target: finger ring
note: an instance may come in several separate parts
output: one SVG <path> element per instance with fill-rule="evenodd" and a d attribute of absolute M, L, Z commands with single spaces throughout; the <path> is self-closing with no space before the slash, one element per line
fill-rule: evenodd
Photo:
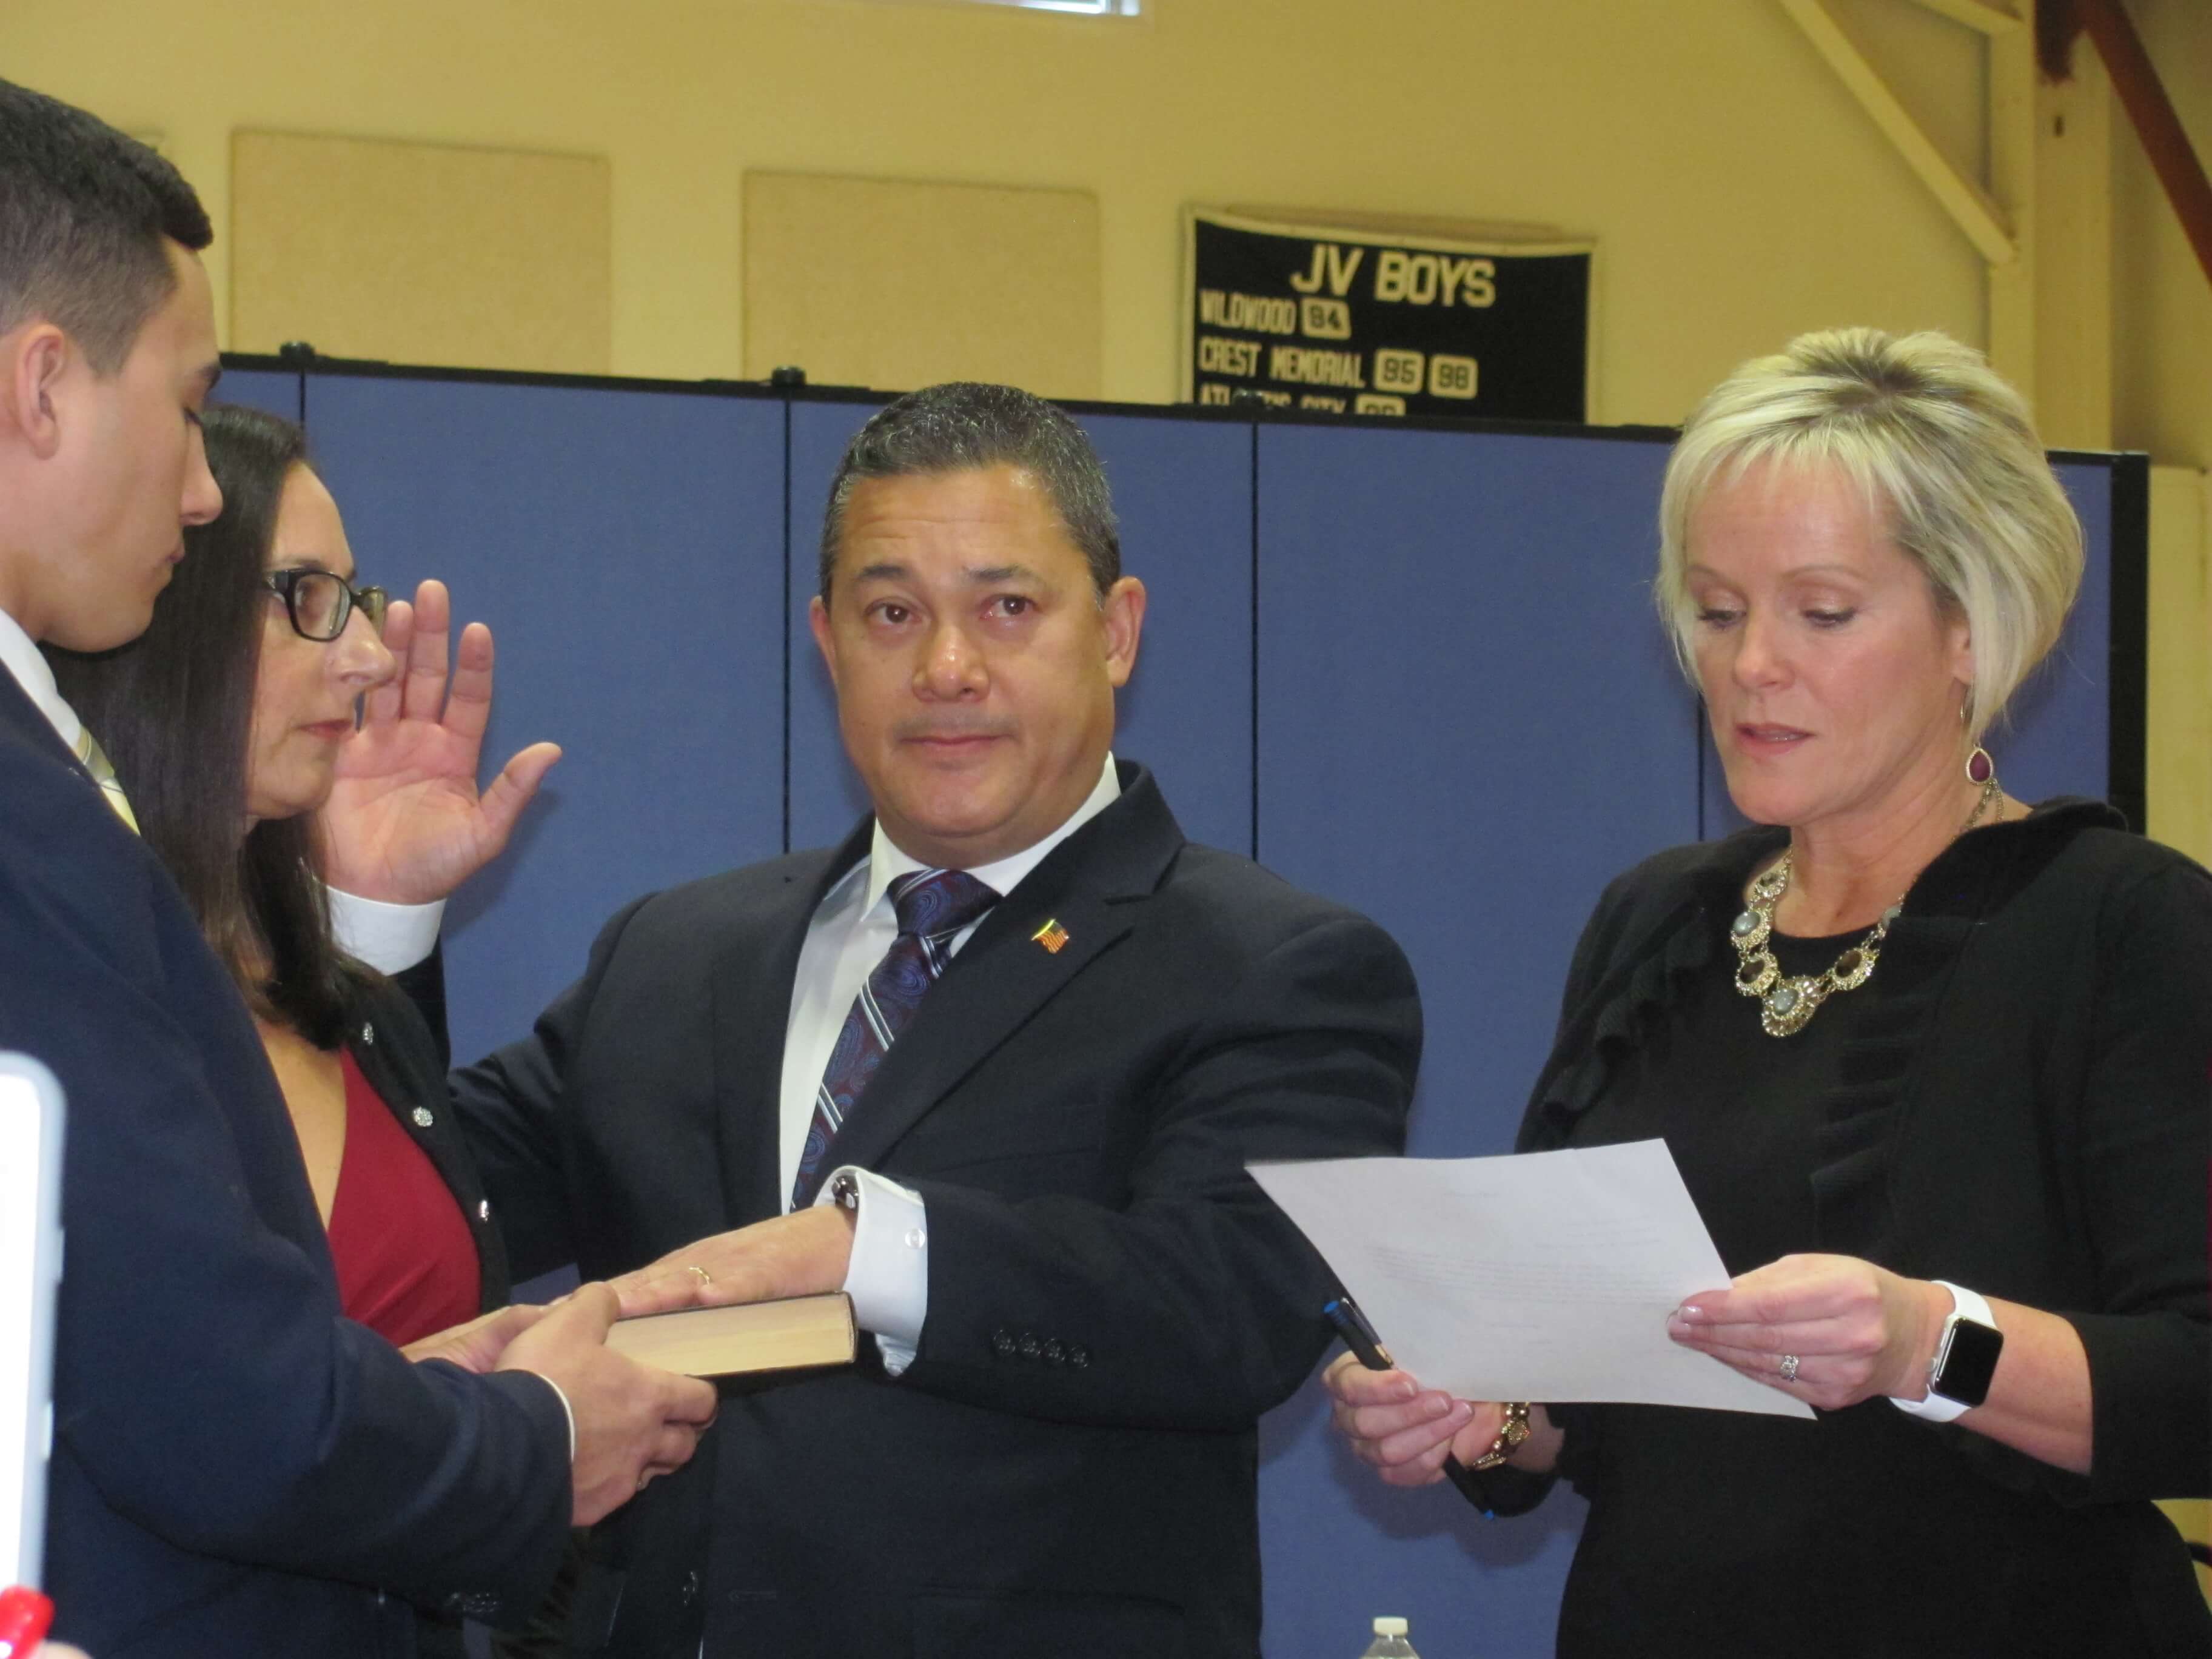
<path fill-rule="evenodd" d="M 711 1285 L 714 1281 L 711 1274 L 705 1267 L 694 1264 L 687 1264 L 686 1271 L 696 1276 L 698 1282 L 702 1287 Z"/>
<path fill-rule="evenodd" d="M 1800 1366 L 1800 1357 L 1793 1353 L 1785 1353 L 1781 1356 L 1779 1370 L 1782 1379 L 1786 1382 L 1793 1382 L 1796 1380 Z"/>

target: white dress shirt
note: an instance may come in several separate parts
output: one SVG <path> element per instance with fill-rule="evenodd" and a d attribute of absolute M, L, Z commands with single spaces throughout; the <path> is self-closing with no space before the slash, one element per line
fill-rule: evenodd
<path fill-rule="evenodd" d="M 386 975 L 392 975 L 426 959 L 436 945 L 445 906 L 443 899 L 417 905 L 378 901 L 327 887 L 334 937 L 341 948 L 356 959 Z"/>
<path fill-rule="evenodd" d="M 76 752 L 82 727 L 78 716 L 60 696 L 51 667 L 23 628 L 4 611 L 0 611 L 0 662 L 52 726 L 72 755 Z"/>
<path fill-rule="evenodd" d="M 887 889 L 901 875 L 930 867 L 896 847 L 878 823 L 870 858 L 831 887 L 810 924 L 794 976 L 780 1092 L 780 1190 L 787 1198 L 796 1176 L 818 1088 L 837 1039 L 860 989 L 897 937 L 896 916 Z M 887 1371 L 896 1376 L 912 1362 L 928 1306 L 926 1205 L 912 1190 L 869 1171 L 852 1168 L 860 1194 L 851 1260 L 843 1288 L 852 1298 L 857 1324 L 875 1336 Z M 1109 752 L 1097 785 L 1076 811 L 1052 834 L 1018 854 L 967 872 L 1005 899 L 1057 846 L 1119 797 L 1118 776 Z M 954 935 L 946 954 L 957 955 L 981 920 Z M 815 1202 L 830 1202 L 833 1170 L 825 1178 Z"/>

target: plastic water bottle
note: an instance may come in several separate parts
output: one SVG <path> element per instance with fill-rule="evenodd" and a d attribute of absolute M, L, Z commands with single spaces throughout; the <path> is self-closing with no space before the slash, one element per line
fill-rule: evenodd
<path fill-rule="evenodd" d="M 1416 1651 L 1407 1638 L 1407 1621 L 1404 1617 L 1377 1616 L 1372 1621 L 1373 1638 L 1360 1659 L 1419 1659 Z"/>

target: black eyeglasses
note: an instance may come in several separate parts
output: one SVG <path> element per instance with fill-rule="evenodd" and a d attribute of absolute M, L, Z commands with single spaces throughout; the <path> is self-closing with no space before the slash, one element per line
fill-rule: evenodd
<path fill-rule="evenodd" d="M 264 576 L 264 586 L 284 600 L 291 626 L 300 636 L 319 643 L 336 640 L 343 633 L 356 605 L 365 616 L 372 629 L 380 635 L 388 604 L 387 592 L 376 586 L 356 589 L 337 574 L 322 569 L 295 568 L 270 571 Z"/>

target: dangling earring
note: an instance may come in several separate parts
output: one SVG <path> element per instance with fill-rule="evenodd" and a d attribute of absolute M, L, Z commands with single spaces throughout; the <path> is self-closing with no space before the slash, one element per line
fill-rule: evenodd
<path fill-rule="evenodd" d="M 1994 762 L 1987 750 L 1977 742 L 1966 759 L 1964 765 L 1965 776 L 1972 783 L 1978 786 L 1986 785 L 1994 774 Z M 1965 687 L 1966 695 L 1961 699 L 1959 712 L 1962 726 L 1967 722 L 1972 699 L 1972 686 Z"/>

